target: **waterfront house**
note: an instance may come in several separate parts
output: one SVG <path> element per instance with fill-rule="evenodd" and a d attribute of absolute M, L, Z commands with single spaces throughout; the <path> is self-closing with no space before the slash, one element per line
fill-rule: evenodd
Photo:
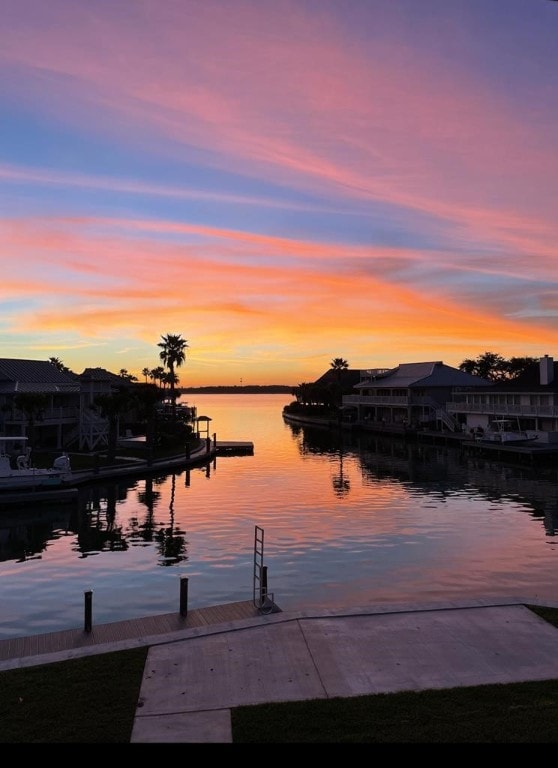
<path fill-rule="evenodd" d="M 469 432 L 486 431 L 490 422 L 496 419 L 510 419 L 529 434 L 537 435 L 537 444 L 546 443 L 558 443 L 558 363 L 551 357 L 546 355 L 515 379 L 492 383 L 488 386 L 471 389 L 455 389 L 451 398 L 446 404 L 446 408 L 453 418 L 466 422 Z"/>
<path fill-rule="evenodd" d="M 403 363 L 393 368 L 378 368 L 361 371 L 360 381 L 352 387 L 357 393 L 342 396 L 344 419 L 367 425 L 402 430 L 414 428 L 462 431 L 467 429 L 466 419 L 458 409 L 451 413 L 446 409 L 446 403 L 452 400 L 455 392 L 474 392 L 489 385 L 488 380 L 464 372 L 438 361 L 428 362 Z"/>
<path fill-rule="evenodd" d="M 0 358 L 0 436 L 18 436 L 27 434 L 29 415 L 18 406 L 18 395 L 43 395 L 43 402 L 34 415 L 35 429 L 35 446 L 51 446 L 60 449 L 65 443 L 67 433 L 73 430 L 79 422 L 80 398 L 80 384 L 75 375 L 58 370 L 51 362 L 44 361 L 20 359 Z"/>
<path fill-rule="evenodd" d="M 0 358 L 0 436 L 27 435 L 29 427 L 30 414 L 18 406 L 18 394 L 43 395 L 42 402 L 33 415 L 34 447 L 65 449 L 93 450 L 106 447 L 108 443 L 108 422 L 93 405 L 97 396 L 114 393 L 124 387 L 132 386 L 128 380 L 100 368 L 86 368 L 82 374 L 76 374 L 70 371 L 61 371 L 49 361 Z"/>

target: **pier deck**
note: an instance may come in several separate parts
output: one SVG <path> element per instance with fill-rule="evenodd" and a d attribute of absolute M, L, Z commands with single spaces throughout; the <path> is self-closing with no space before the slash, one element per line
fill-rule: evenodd
<path fill-rule="evenodd" d="M 74 651 L 97 647 L 101 650 L 103 645 L 133 641 L 138 645 L 151 645 L 155 636 L 191 629 L 216 625 L 263 616 L 252 600 L 189 610 L 184 617 L 178 612 L 157 615 L 111 623 L 93 625 L 90 632 L 80 628 L 0 640 L 0 662 L 29 657 L 40 657 L 61 652 Z M 273 612 L 280 612 L 279 608 L 274 605 Z M 40 659 L 36 663 L 42 663 Z"/>

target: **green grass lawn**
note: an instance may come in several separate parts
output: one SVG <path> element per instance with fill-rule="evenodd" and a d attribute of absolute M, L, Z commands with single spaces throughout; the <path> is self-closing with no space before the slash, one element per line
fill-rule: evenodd
<path fill-rule="evenodd" d="M 146 647 L 81 658 L 33 667 L 0 672 L 0 743 L 129 743 L 148 649 Z"/>
<path fill-rule="evenodd" d="M 515 684 L 495 685 L 268 704 L 232 709 L 233 743 L 552 743 L 558 741 L 558 679 Z M 130 743 L 131 735 L 148 647 L 96 655 L 52 664 L 0 672 L 0 741 L 4 743 Z M 558 609 L 529 606 L 536 614 L 558 627 Z"/>

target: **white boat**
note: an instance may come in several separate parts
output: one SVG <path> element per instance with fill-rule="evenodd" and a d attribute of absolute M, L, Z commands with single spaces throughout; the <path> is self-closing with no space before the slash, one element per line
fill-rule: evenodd
<path fill-rule="evenodd" d="M 515 421 L 511 419 L 496 419 L 491 422 L 487 430 L 477 438 L 481 442 L 511 445 L 517 445 L 534 442 L 538 439 L 538 435 L 531 435 L 520 427 L 519 420 Z"/>
<path fill-rule="evenodd" d="M 28 445 L 28 438 L 23 436 L 14 436 L 10 437 L 0 437 L 0 491 L 43 490 L 71 485 L 72 475 L 70 460 L 67 455 L 63 454 L 55 459 L 51 468 L 37 468 L 33 466 L 30 458 L 31 449 Z"/>

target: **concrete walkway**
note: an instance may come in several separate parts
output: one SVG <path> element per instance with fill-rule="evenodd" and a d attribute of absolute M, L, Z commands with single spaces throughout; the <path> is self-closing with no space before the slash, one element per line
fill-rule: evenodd
<path fill-rule="evenodd" d="M 408 605 L 383 605 L 312 614 L 283 612 L 213 627 L 174 638 L 163 638 L 149 649 L 131 741 L 135 743 L 232 743 L 230 710 L 233 706 L 413 690 L 446 688 L 558 678 L 558 631 L 523 605 L 534 601 L 512 599 L 504 601 Z"/>

